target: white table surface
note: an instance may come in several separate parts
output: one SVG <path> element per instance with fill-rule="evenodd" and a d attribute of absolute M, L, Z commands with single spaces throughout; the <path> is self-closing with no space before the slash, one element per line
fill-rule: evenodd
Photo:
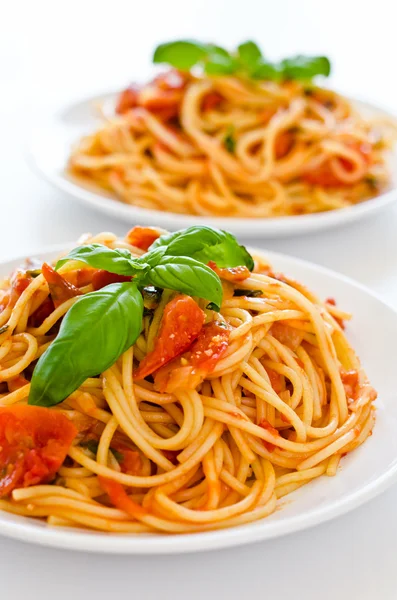
<path fill-rule="evenodd" d="M 127 228 L 121 222 L 110 220 L 85 208 L 50 187 L 29 170 L 23 155 L 23 140 L 36 112 L 66 100 L 123 85 L 134 77 L 143 77 L 149 66 L 150 51 L 158 41 L 180 37 L 201 37 L 232 45 L 250 37 L 261 42 L 271 56 L 300 52 L 329 54 L 334 64 L 333 84 L 342 90 L 397 109 L 397 89 L 395 81 L 395 34 L 396 10 L 388 0 L 374 2 L 337 0 L 330 2 L 282 0 L 275 2 L 247 0 L 177 0 L 138 2 L 77 0 L 18 2 L 4 4 L 0 30 L 0 80 L 3 84 L 0 99 L 0 184 L 0 260 L 34 252 L 46 245 L 72 240 L 85 231 L 111 230 L 121 233 Z M 347 516 L 303 532 L 268 542 L 230 550 L 170 557 L 138 557 L 91 555 L 36 547 L 0 537 L 0 588 L 4 596 L 17 600 L 27 597 L 44 599 L 117 598 L 124 594 L 131 598 L 163 600 L 265 597 L 283 598 L 388 600 L 397 597 L 397 486 Z M 251 244 L 291 254 L 323 264 L 359 280 L 397 306 L 397 206 L 368 221 L 321 234 L 274 241 L 249 240 Z"/>

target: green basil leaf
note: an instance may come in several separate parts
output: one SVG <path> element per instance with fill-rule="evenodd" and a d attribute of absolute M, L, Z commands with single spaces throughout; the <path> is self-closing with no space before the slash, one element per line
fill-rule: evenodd
<path fill-rule="evenodd" d="M 254 69 L 252 70 L 251 75 L 254 79 L 265 80 L 269 80 L 280 81 L 283 76 L 282 68 L 278 64 L 273 64 L 264 60 L 259 60 L 256 65 Z"/>
<path fill-rule="evenodd" d="M 139 285 L 151 285 L 165 289 L 171 289 L 192 296 L 197 296 L 213 303 L 219 311 L 222 300 L 222 287 L 221 282 L 217 274 L 210 268 L 198 261 L 186 256 L 171 256 L 165 255 L 163 247 L 152 252 L 149 258 L 151 268 L 143 275 L 139 277 Z"/>
<path fill-rule="evenodd" d="M 33 373 L 28 404 L 43 406 L 52 406 L 62 401 L 74 391 L 89 377 L 96 376 L 111 366 L 123 352 L 133 345 L 140 333 L 142 326 L 143 304 L 142 296 L 135 283 L 128 282 L 112 284 L 100 290 L 81 296 L 69 310 L 63 320 L 57 337 L 40 358 Z"/>
<path fill-rule="evenodd" d="M 235 237 L 231 234 L 225 231 L 203 226 L 193 226 L 186 229 L 162 236 L 155 241 L 150 248 L 150 250 L 163 247 L 166 247 L 165 254 L 175 256 L 188 256 L 206 264 L 212 259 L 221 268 L 227 267 L 246 266 L 251 272 L 254 267 L 254 262 L 252 257 L 244 246 L 239 245 Z M 148 255 L 143 258 L 146 260 Z"/>
<path fill-rule="evenodd" d="M 288 58 L 280 62 L 280 65 L 283 72 L 283 76 L 288 79 L 309 80 L 318 75 L 329 76 L 331 71 L 331 67 L 329 59 L 325 56 L 311 57 L 299 55 L 299 56 Z"/>
<path fill-rule="evenodd" d="M 246 41 L 238 46 L 238 55 L 241 63 L 251 71 L 255 68 L 259 60 L 262 59 L 262 55 L 261 51 L 256 43 L 252 41 Z"/>
<path fill-rule="evenodd" d="M 235 73 L 238 68 L 238 63 L 232 56 L 228 55 L 224 55 L 218 52 L 214 52 L 209 54 L 208 60 L 206 61 L 204 66 L 204 70 L 207 75 L 227 75 Z"/>
<path fill-rule="evenodd" d="M 133 258 L 127 249 L 111 249 L 101 244 L 91 244 L 74 248 L 68 255 L 57 262 L 56 269 L 58 269 L 63 265 L 70 260 L 74 260 L 83 262 L 94 268 L 101 269 L 120 275 L 134 275 L 138 271 L 143 271 L 146 267 L 143 262 Z"/>
<path fill-rule="evenodd" d="M 208 310 L 218 311 L 219 310 L 217 306 L 218 305 L 216 305 L 212 302 L 210 302 L 206 307 L 207 311 Z"/>
<path fill-rule="evenodd" d="M 155 50 L 153 57 L 153 62 L 157 64 L 160 63 L 166 63 L 182 71 L 189 70 L 198 63 L 202 61 L 208 54 L 208 49 L 206 45 L 194 40 L 183 40 L 160 44 Z"/>
<path fill-rule="evenodd" d="M 315 57 L 298 56 L 285 59 L 278 63 L 272 63 L 264 59 L 260 49 L 256 43 L 250 40 L 239 45 L 235 54 L 229 52 L 222 47 L 211 44 L 206 44 L 193 40 L 183 40 L 162 44 L 157 47 L 152 60 L 156 63 L 167 63 L 180 70 L 188 70 L 199 64 L 207 75 L 228 75 L 239 72 L 254 79 L 279 81 L 283 79 L 292 79 L 308 81 L 318 75 L 329 76 L 331 68 L 329 59 L 323 56 Z"/>
<path fill-rule="evenodd" d="M 228 129 L 223 141 L 225 147 L 228 152 L 233 154 L 235 152 L 236 142 L 234 135 L 234 127 L 230 126 Z"/>
<path fill-rule="evenodd" d="M 227 50 L 222 47 L 212 44 L 208 44 L 206 45 L 208 56 L 220 56 L 226 58 L 231 58 L 230 54 Z"/>
<path fill-rule="evenodd" d="M 263 292 L 260 290 L 239 289 L 238 289 L 234 289 L 234 296 L 237 297 L 245 296 L 248 297 L 252 297 L 254 298 L 263 296 Z"/>

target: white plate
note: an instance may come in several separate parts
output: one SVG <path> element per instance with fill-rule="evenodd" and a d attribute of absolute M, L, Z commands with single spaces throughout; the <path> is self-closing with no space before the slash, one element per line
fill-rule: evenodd
<path fill-rule="evenodd" d="M 225 229 L 241 237 L 271 238 L 301 234 L 311 231 L 316 231 L 348 223 L 379 211 L 397 199 L 397 153 L 393 154 L 391 165 L 394 183 L 391 189 L 375 198 L 345 209 L 307 215 L 266 219 L 262 218 L 256 219 L 221 217 L 202 217 L 163 212 L 136 207 L 123 203 L 94 184 L 84 184 L 65 172 L 65 168 L 72 148 L 82 136 L 91 133 L 102 124 L 95 106 L 99 103 L 105 104 L 110 111 L 114 105 L 116 94 L 104 94 L 104 95 L 71 104 L 57 111 L 39 122 L 32 133 L 29 145 L 29 154 L 37 170 L 50 182 L 60 189 L 84 203 L 109 216 L 119 218 L 129 224 L 143 223 L 160 226 L 169 230 L 175 230 L 193 225 L 202 224 Z M 358 106 L 367 113 L 391 116 L 386 112 L 367 103 L 355 101 Z"/>
<path fill-rule="evenodd" d="M 198 534 L 174 535 L 157 534 L 121 535 L 51 527 L 32 519 L 12 515 L 0 511 L 0 534 L 40 544 L 57 547 L 98 552 L 142 554 L 177 553 L 206 550 L 240 545 L 250 542 L 269 539 L 307 528 L 335 517 L 353 509 L 377 495 L 397 480 L 397 405 L 395 379 L 395 341 L 397 337 L 397 313 L 369 290 L 345 277 L 313 264 L 271 252 L 264 252 L 277 271 L 282 271 L 298 279 L 322 297 L 335 297 L 342 308 L 354 313 L 354 318 L 347 326 L 347 336 L 360 357 L 371 381 L 378 391 L 377 417 L 373 435 L 359 448 L 343 459 L 336 478 L 321 477 L 279 501 L 279 510 L 264 520 L 226 530 Z M 21 260 L 0 264 L 0 276 L 9 273 Z M 60 251 L 59 247 L 56 253 L 53 249 L 39 256 L 43 260 L 52 260 Z"/>

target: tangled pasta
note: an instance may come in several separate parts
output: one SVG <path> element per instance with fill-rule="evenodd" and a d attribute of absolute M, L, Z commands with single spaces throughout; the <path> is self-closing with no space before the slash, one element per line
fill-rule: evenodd
<path fill-rule="evenodd" d="M 373 431 L 375 393 L 343 331 L 343 322 L 350 316 L 337 308 L 331 298 L 324 303 L 300 283 L 273 272 L 262 255 L 257 255 L 252 273 L 242 268 L 216 269 L 222 281 L 223 301 L 219 312 L 202 301 L 168 289 L 143 291 L 145 306 L 141 332 L 134 344 L 123 351 L 119 358 L 99 375 L 88 377 L 58 405 L 47 408 L 27 404 L 38 366 L 37 361 L 54 343 L 72 308 L 95 290 L 107 290 L 120 277 L 71 261 L 55 272 L 51 266 L 31 264 L 0 284 L 0 460 L 3 467 L 0 478 L 0 509 L 22 515 L 45 519 L 51 525 L 82 527 L 111 532 L 135 533 L 148 532 L 186 533 L 236 526 L 266 517 L 275 510 L 278 499 L 322 475 L 335 476 L 341 457 L 363 443 Z M 107 233 L 85 239 L 83 243 L 130 251 L 132 257 L 143 258 L 151 240 L 146 229 L 123 239 Z"/>
<path fill-rule="evenodd" d="M 298 81 L 250 81 L 234 76 L 210 77 L 172 71 L 159 76 L 143 88 L 131 87 L 120 95 L 116 115 L 104 116 L 104 124 L 97 131 L 81 140 L 72 151 L 68 167 L 71 174 L 86 182 L 93 183 L 115 194 L 122 202 L 149 209 L 202 216 L 224 216 L 262 218 L 308 214 L 347 207 L 375 196 L 388 187 L 390 176 L 386 157 L 394 135 L 392 126 L 380 118 L 363 116 L 351 101 L 328 89 L 311 86 Z"/>

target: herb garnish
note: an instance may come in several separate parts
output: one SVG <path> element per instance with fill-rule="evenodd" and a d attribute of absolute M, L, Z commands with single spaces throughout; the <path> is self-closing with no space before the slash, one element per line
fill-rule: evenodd
<path fill-rule="evenodd" d="M 91 452 L 95 455 L 97 454 L 99 443 L 97 440 L 92 439 L 85 442 L 81 443 L 81 446 L 85 447 Z M 124 455 L 120 452 L 111 447 L 109 449 L 115 458 L 119 463 L 123 462 L 124 458 Z"/>
<path fill-rule="evenodd" d="M 256 42 L 247 41 L 239 45 L 236 51 L 230 52 L 222 47 L 193 40 L 180 40 L 159 45 L 154 52 L 153 63 L 165 63 L 182 71 L 189 71 L 194 67 L 200 67 L 208 75 L 241 75 L 252 79 L 281 81 L 286 80 L 294 80 L 309 81 L 318 75 L 329 76 L 331 68 L 329 59 L 324 56 L 304 56 L 300 55 L 282 60 L 274 63 L 266 60 Z"/>
<path fill-rule="evenodd" d="M 236 297 L 240 297 L 244 296 L 249 297 L 259 297 L 263 295 L 261 290 L 238 289 L 237 289 L 235 289 L 234 292 L 234 296 Z"/>
<path fill-rule="evenodd" d="M 118 274 L 131 276 L 131 281 L 111 284 L 99 290 L 80 296 L 63 318 L 57 337 L 40 358 L 33 372 L 28 404 L 50 406 L 60 403 L 80 386 L 88 377 L 96 376 L 108 368 L 133 344 L 141 333 L 144 310 L 144 297 L 151 293 L 158 298 L 161 289 L 169 289 L 207 300 L 213 310 L 219 310 L 222 300 L 222 284 L 217 274 L 206 265 L 211 259 L 220 267 L 246 266 L 251 271 L 254 267 L 254 261 L 244 246 L 240 246 L 234 236 L 227 232 L 207 227 L 194 226 L 187 229 L 164 235 L 157 239 L 142 257 L 133 258 L 127 250 L 113 250 L 99 244 L 76 247 L 56 264 L 58 270 L 70 260 L 80 261 L 92 267 Z"/>
<path fill-rule="evenodd" d="M 234 127 L 230 126 L 227 130 L 226 134 L 223 140 L 224 145 L 227 151 L 232 154 L 235 152 L 236 141 L 234 135 Z"/>

